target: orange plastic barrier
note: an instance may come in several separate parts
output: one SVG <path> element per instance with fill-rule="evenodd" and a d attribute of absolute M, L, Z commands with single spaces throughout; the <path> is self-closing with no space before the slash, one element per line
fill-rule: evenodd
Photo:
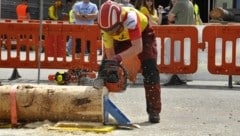
<path fill-rule="evenodd" d="M 52 69 L 85 69 L 91 71 L 97 71 L 102 57 L 98 55 L 101 50 L 101 37 L 100 30 L 97 25 L 82 25 L 66 24 L 62 22 L 53 22 L 43 23 L 43 28 L 42 43 L 44 50 L 42 54 L 38 54 L 38 50 L 41 48 L 39 42 L 40 37 L 39 34 L 39 24 L 37 21 L 21 22 L 9 22 L 0 23 L 1 28 L 0 32 L 1 40 L 1 45 L 6 46 L 6 50 L 0 52 L 5 54 L 0 56 L 8 56 L 5 58 L 1 57 L 0 67 L 5 68 L 37 68 L 40 55 L 41 68 Z M 196 26 L 155 26 L 154 29 L 157 37 L 158 53 L 158 66 L 161 73 L 176 73 L 187 74 L 196 72 L 198 63 L 198 50 L 200 47 L 198 41 L 198 32 Z M 68 57 L 66 55 L 66 42 L 70 37 L 72 40 L 72 56 Z M 77 54 L 75 53 L 77 42 L 81 41 L 81 53 Z M 87 47 L 87 41 L 90 42 L 90 54 L 84 54 Z M 12 46 L 16 46 L 16 50 L 12 50 Z M 26 47 L 24 51 L 22 51 L 22 47 Z"/>
<path fill-rule="evenodd" d="M 0 43 L 1 47 L 5 46 L 5 51 L 1 48 L 0 55 L 0 68 L 38 68 L 38 62 L 40 55 L 41 68 L 54 69 L 84 69 L 92 71 L 97 71 L 99 66 L 98 61 L 97 54 L 99 50 L 99 43 L 100 36 L 100 31 L 97 25 L 88 26 L 78 25 L 71 25 L 60 23 L 47 23 L 43 24 L 43 28 L 42 43 L 43 47 L 40 47 L 39 40 L 40 42 L 39 29 L 39 24 L 35 22 L 31 23 L 15 22 L 5 22 L 0 24 L 1 28 L 0 31 Z M 73 41 L 72 48 L 73 49 L 71 58 L 66 56 L 66 47 L 67 37 L 71 37 Z M 75 53 L 76 39 L 81 39 L 81 49 L 82 51 L 78 57 Z M 86 41 L 90 41 L 90 54 L 85 54 L 86 46 Z M 38 51 L 40 48 L 44 48 L 44 51 L 39 55 Z"/>
<path fill-rule="evenodd" d="M 206 26 L 203 31 L 203 42 L 209 43 L 208 44 L 208 71 L 213 74 L 230 75 L 240 75 L 240 35 L 239 37 L 240 29 L 240 25 L 213 25 L 209 26 Z"/>
<path fill-rule="evenodd" d="M 27 67 L 29 68 L 36 67 L 37 61 L 32 61 L 30 55 L 33 56 L 30 54 L 31 46 L 34 46 L 37 50 L 38 46 L 38 39 L 39 25 L 29 24 L 28 25 L 21 23 L 1 23 L 0 36 L 1 34 L 1 46 L 5 46 L 6 50 L 3 51 L 1 47 L 1 51 L 1 67 L 5 68 L 6 67 L 20 68 L 23 67 L 23 68 Z M 26 50 L 25 56 L 21 58 L 21 54 L 23 54 L 24 53 L 20 50 Z"/>
<path fill-rule="evenodd" d="M 161 73 L 178 73 L 185 74 L 192 73 L 196 72 L 198 63 L 198 31 L 196 27 L 192 26 L 156 26 L 155 25 L 154 30 L 156 34 L 157 40 L 158 45 L 160 42 L 160 47 L 158 46 L 159 58 L 160 62 L 158 66 L 160 70 Z"/>

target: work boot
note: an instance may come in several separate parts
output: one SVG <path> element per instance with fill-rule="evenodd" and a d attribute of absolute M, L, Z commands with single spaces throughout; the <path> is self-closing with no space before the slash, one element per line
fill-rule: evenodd
<path fill-rule="evenodd" d="M 149 116 L 149 122 L 154 123 L 159 123 L 160 121 L 160 115 L 155 113 L 150 113 Z"/>
<path fill-rule="evenodd" d="M 182 80 L 177 76 L 179 75 L 173 75 L 173 77 L 172 75 L 170 79 L 166 84 L 165 82 L 164 86 L 177 85 L 186 85 L 186 82 Z"/>

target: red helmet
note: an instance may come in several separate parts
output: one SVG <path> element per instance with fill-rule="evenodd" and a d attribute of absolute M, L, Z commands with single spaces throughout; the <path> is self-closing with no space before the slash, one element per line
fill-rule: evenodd
<path fill-rule="evenodd" d="M 109 30 L 113 28 L 114 28 L 114 25 L 115 27 L 117 23 L 118 24 L 122 22 L 121 13 L 121 6 L 117 3 L 110 0 L 109 0 L 105 2 L 101 5 L 98 16 L 98 24 L 101 29 L 105 30 Z"/>

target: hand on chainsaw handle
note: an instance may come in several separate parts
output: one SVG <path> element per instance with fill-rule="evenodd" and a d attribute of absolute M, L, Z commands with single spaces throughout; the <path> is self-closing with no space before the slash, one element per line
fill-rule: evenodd
<path fill-rule="evenodd" d="M 120 63 L 122 61 L 122 57 L 118 54 L 114 56 L 113 57 L 112 59 L 117 62 Z"/>

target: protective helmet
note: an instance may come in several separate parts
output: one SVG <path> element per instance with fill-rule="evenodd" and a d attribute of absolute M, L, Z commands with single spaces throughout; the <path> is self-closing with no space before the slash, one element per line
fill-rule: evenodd
<path fill-rule="evenodd" d="M 109 30 L 113 28 L 114 28 L 114 25 L 115 27 L 117 23 L 118 24 L 122 22 L 121 13 L 121 6 L 117 3 L 110 0 L 109 0 L 105 2 L 101 5 L 98 16 L 98 24 L 101 29 L 105 30 Z"/>

